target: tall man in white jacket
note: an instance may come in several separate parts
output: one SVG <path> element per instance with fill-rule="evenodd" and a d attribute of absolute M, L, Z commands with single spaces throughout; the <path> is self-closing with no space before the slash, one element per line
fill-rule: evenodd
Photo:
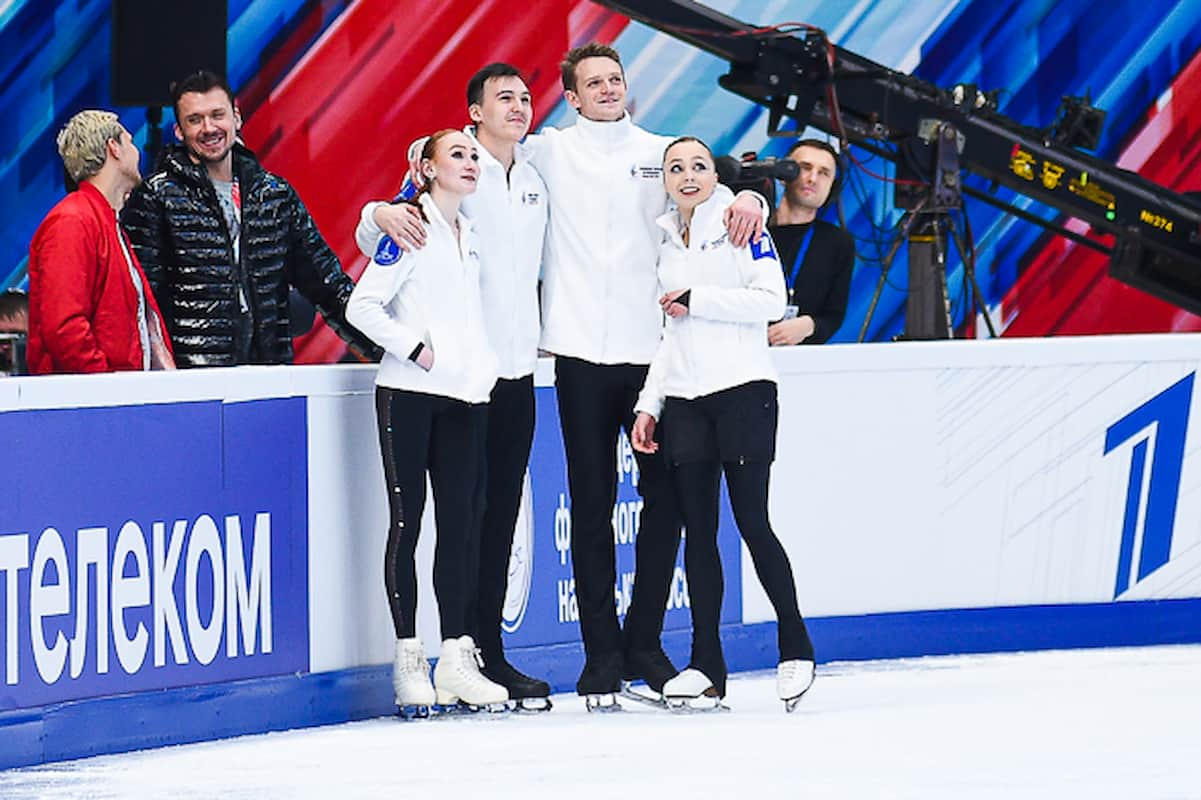
<path fill-rule="evenodd" d="M 478 143 L 480 174 L 476 191 L 464 199 L 461 210 L 471 221 L 480 245 L 480 287 L 486 332 L 497 357 L 499 378 L 490 396 L 485 454 L 486 464 L 485 512 L 481 523 L 478 593 L 470 611 L 475 617 L 475 639 L 484 661 L 483 674 L 507 688 L 511 697 L 524 705 L 545 705 L 533 698 L 546 698 L 551 691 L 547 682 L 525 675 L 509 664 L 502 649 L 501 624 L 510 553 L 534 430 L 534 372 L 536 366 L 539 332 L 538 284 L 547 214 L 546 188 L 520 142 L 527 135 L 532 119 L 531 94 L 516 67 L 496 62 L 481 69 L 470 79 L 467 89 L 468 112 L 473 124 L 463 130 Z M 409 204 L 367 203 L 355 234 L 360 250 L 371 257 L 382 232 L 389 232 L 396 241 L 424 240 L 426 232 Z"/>
<path fill-rule="evenodd" d="M 611 521 L 616 494 L 615 447 L 619 430 L 633 428 L 635 402 L 660 339 L 663 321 L 657 298 L 656 262 L 661 235 L 655 220 L 668 208 L 662 173 L 664 150 L 672 140 L 635 126 L 626 110 L 626 81 L 618 53 L 610 47 L 594 43 L 569 51 L 561 65 L 566 101 L 580 113 L 575 124 L 560 130 L 548 127 L 531 140 L 532 161 L 548 187 L 550 218 L 543 266 L 541 347 L 556 356 L 556 384 L 571 498 L 572 560 L 586 662 L 577 684 L 577 692 L 588 697 L 589 707 L 609 704 L 623 677 L 644 679 L 656 692 L 676 671 L 661 649 L 660 637 L 670 581 L 679 544 L 680 518 L 662 456 L 638 454 L 643 505 L 636 543 L 636 580 L 623 638 L 614 605 L 615 559 Z M 752 194 L 741 197 L 724 214 L 732 240 L 741 245 L 763 228 L 763 203 Z"/>

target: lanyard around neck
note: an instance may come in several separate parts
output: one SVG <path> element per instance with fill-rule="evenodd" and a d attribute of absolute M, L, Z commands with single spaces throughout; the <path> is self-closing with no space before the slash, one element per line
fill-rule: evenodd
<path fill-rule="evenodd" d="M 798 274 L 806 256 L 814 231 L 814 225 L 810 222 L 810 226 L 801 242 L 787 283 L 787 287 L 791 293 L 793 291 Z"/>

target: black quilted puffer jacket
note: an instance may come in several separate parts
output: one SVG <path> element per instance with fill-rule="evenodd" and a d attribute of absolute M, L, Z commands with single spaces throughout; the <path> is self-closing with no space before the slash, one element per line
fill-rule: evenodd
<path fill-rule="evenodd" d="M 293 286 L 320 311 L 332 329 L 363 354 L 376 359 L 380 349 L 345 321 L 344 309 L 354 287 L 293 188 L 283 179 L 265 170 L 251 151 L 239 144 L 233 149 L 233 167 L 242 199 L 240 263 L 232 265 L 233 248 L 216 192 L 203 167 L 193 163 L 182 145 L 165 150 L 154 173 L 133 192 L 120 215 L 163 314 L 179 367 L 292 363 L 293 351 L 289 327 L 289 286 Z M 239 282 L 243 285 L 254 323 L 248 351 L 239 356 L 236 339 L 240 317 Z"/>

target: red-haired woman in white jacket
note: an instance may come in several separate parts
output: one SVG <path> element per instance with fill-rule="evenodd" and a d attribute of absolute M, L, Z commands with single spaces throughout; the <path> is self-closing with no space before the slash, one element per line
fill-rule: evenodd
<path fill-rule="evenodd" d="M 476 587 L 483 494 L 482 471 L 488 400 L 497 377 L 497 363 L 485 331 L 480 298 L 479 255 L 469 221 L 459 212 L 462 199 L 475 190 L 479 174 L 477 147 L 469 136 L 447 128 L 427 138 L 413 164 L 425 184 L 414 200 L 427 223 L 427 246 L 412 253 L 403 252 L 387 235 L 380 238 L 374 256 L 352 294 L 345 313 L 352 324 L 386 350 L 376 380 L 377 415 L 391 519 L 385 556 L 385 584 L 397 640 L 393 679 L 396 701 L 403 713 L 424 714 L 433 704 L 482 706 L 507 702 L 508 690 L 482 676 L 468 605 Z M 443 644 L 432 684 L 415 621 L 417 594 L 415 552 L 424 505 L 427 472 L 432 485 L 438 526 L 433 577 Z"/>

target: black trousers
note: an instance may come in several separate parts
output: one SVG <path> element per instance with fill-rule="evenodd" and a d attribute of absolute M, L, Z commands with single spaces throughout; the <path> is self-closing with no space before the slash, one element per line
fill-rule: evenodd
<path fill-rule="evenodd" d="M 535 411 L 533 375 L 513 380 L 499 379 L 493 390 L 489 405 L 485 453 L 485 502 L 479 550 L 478 599 L 473 615 L 477 628 L 475 639 L 487 664 L 503 658 L 501 624 L 508 577 L 508 568 L 523 486 L 533 438 Z"/>
<path fill-rule="evenodd" d="M 453 638 L 472 633 L 475 626 L 467 614 L 478 576 L 479 529 L 483 502 L 482 464 L 487 424 L 487 404 L 472 404 L 442 396 L 378 387 L 376 393 L 377 418 L 390 512 L 390 524 L 385 555 L 385 585 L 397 639 L 416 636 L 417 588 L 415 554 L 426 497 L 426 472 L 433 488 L 437 531 L 433 575 L 442 639 Z"/>
<path fill-rule="evenodd" d="M 724 471 L 735 521 L 751 555 L 758 576 L 777 615 L 780 660 L 813 659 L 813 647 L 800 611 L 789 557 L 773 531 L 768 516 L 768 491 L 778 412 L 774 383 L 756 382 L 691 400 L 670 397 L 663 410 L 664 448 L 670 457 L 672 482 L 686 526 L 685 553 L 693 626 L 691 666 L 705 673 L 724 696 L 727 671 L 719 635 L 720 614 L 724 583 L 717 539 L 721 475 Z"/>
<path fill-rule="evenodd" d="M 582 637 L 588 662 L 604 663 L 616 656 L 620 665 L 623 643 L 615 606 L 616 567 L 612 515 L 617 493 L 615 454 L 619 430 L 632 430 L 635 403 L 648 369 L 645 365 L 602 365 L 560 356 L 556 358 L 556 385 L 571 499 L 572 561 Z M 663 458 L 636 453 L 640 475 L 638 488 L 643 504 L 635 547 L 636 575 L 633 594 L 625 623 L 624 646 L 626 650 L 659 649 L 663 621 L 680 535 L 681 522 Z"/>

